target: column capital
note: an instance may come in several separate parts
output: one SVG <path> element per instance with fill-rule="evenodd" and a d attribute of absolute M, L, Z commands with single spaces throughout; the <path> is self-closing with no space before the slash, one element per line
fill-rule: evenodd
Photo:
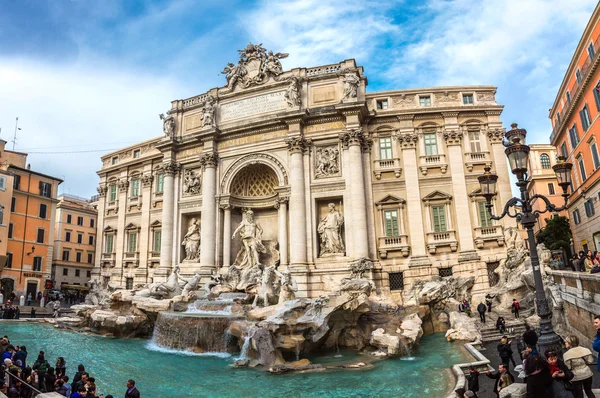
<path fill-rule="evenodd" d="M 302 136 L 298 136 L 296 137 L 289 138 L 285 140 L 287 148 L 290 153 L 304 153 L 308 148 L 312 142 L 312 140 L 306 139 Z"/>
<path fill-rule="evenodd" d="M 289 199 L 289 197 L 287 196 L 281 196 L 277 198 L 274 204 L 275 209 L 279 209 L 282 204 L 286 205 L 288 203 Z"/>
<path fill-rule="evenodd" d="M 219 205 L 219 208 L 223 210 L 231 210 L 235 207 L 234 206 L 228 203 L 223 203 Z"/>
<path fill-rule="evenodd" d="M 502 143 L 504 138 L 505 133 L 505 129 L 501 128 L 492 129 L 494 128 L 492 128 L 487 131 L 488 138 L 491 143 L 494 144 Z"/>
<path fill-rule="evenodd" d="M 449 146 L 454 145 L 461 145 L 462 141 L 463 135 L 462 131 L 458 130 L 444 130 L 443 135 L 444 139 L 446 140 L 446 144 Z"/>
<path fill-rule="evenodd" d="M 161 165 L 161 169 L 167 177 L 168 176 L 173 176 L 179 172 L 181 168 L 181 166 L 178 162 L 171 160 L 167 160 Z"/>
<path fill-rule="evenodd" d="M 208 152 L 200 155 L 200 161 L 203 171 L 207 168 L 215 168 L 217 164 L 219 159 L 217 153 L 215 152 Z"/>
<path fill-rule="evenodd" d="M 347 132 L 340 133 L 339 138 L 342 143 L 344 148 L 348 148 L 350 146 L 358 145 L 362 147 L 365 143 L 362 126 L 357 128 L 347 129 Z"/>
<path fill-rule="evenodd" d="M 152 185 L 153 179 L 153 175 L 150 173 L 145 173 L 141 178 L 142 183 L 144 187 L 149 187 Z"/>
<path fill-rule="evenodd" d="M 418 139 L 418 134 L 414 133 L 403 133 L 397 135 L 397 138 L 400 143 L 402 148 L 405 149 L 412 149 L 416 148 L 416 146 Z"/>
<path fill-rule="evenodd" d="M 100 185 L 102 186 L 97 187 L 97 191 L 99 195 L 99 196 L 104 197 L 106 194 L 108 190 L 108 187 L 104 186 Z"/>
<path fill-rule="evenodd" d="M 129 186 L 129 180 L 126 178 L 119 180 L 117 184 L 120 192 L 126 192 L 126 191 Z"/>

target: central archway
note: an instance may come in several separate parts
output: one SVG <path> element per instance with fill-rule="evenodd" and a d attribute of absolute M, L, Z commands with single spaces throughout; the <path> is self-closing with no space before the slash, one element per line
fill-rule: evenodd
<path fill-rule="evenodd" d="M 268 197 L 275 195 L 275 187 L 279 185 L 279 180 L 274 170 L 270 167 L 261 163 L 247 165 L 235 175 L 231 184 L 230 195 L 238 197 L 251 197 L 253 198 Z"/>

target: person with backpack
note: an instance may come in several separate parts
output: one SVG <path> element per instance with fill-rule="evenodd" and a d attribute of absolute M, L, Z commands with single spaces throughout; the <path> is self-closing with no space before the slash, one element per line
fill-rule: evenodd
<path fill-rule="evenodd" d="M 512 312 L 514 313 L 514 317 L 517 318 L 519 318 L 519 313 L 520 305 L 518 301 L 514 298 L 513 297 L 512 308 Z"/>
<path fill-rule="evenodd" d="M 38 376 L 39 390 L 42 392 L 47 392 L 45 380 L 46 378 L 46 374 L 50 368 L 50 365 L 46 359 L 45 361 L 45 356 L 44 351 L 40 351 L 37 359 L 32 368 L 37 371 Z"/>
<path fill-rule="evenodd" d="M 480 317 L 480 321 L 484 323 L 486 322 L 485 313 L 487 309 L 487 307 L 482 301 L 479 305 L 478 303 L 477 310 L 478 312 Z"/>

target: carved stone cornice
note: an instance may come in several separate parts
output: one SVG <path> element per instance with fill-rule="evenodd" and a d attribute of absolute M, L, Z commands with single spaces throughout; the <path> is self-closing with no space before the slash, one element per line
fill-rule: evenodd
<path fill-rule="evenodd" d="M 350 146 L 354 146 L 357 145 L 363 147 L 365 143 L 365 139 L 362 127 L 350 129 L 343 133 L 340 133 L 339 137 L 345 150 L 347 148 Z"/>
<path fill-rule="evenodd" d="M 168 176 L 173 176 L 177 174 L 180 170 L 181 169 L 181 165 L 179 163 L 172 160 L 169 160 L 163 163 L 161 168 L 165 175 Z"/>
<path fill-rule="evenodd" d="M 443 135 L 444 139 L 445 139 L 448 146 L 455 145 L 461 145 L 462 141 L 463 135 L 462 131 L 458 130 L 444 130 Z"/>
<path fill-rule="evenodd" d="M 403 149 L 417 148 L 416 147 L 416 145 L 418 141 L 418 134 L 414 133 L 403 133 L 397 135 L 397 138 Z"/>
<path fill-rule="evenodd" d="M 488 116 L 500 116 L 502 112 L 502 110 L 486 110 L 485 113 Z"/>
<path fill-rule="evenodd" d="M 501 128 L 496 128 L 498 129 L 489 129 L 487 132 L 488 138 L 490 142 L 490 143 L 494 144 L 498 143 L 502 143 L 504 138 L 505 133 L 505 129 Z"/>
<path fill-rule="evenodd" d="M 459 113 L 458 111 L 454 112 L 442 112 L 442 116 L 445 118 L 454 118 L 458 117 Z"/>
<path fill-rule="evenodd" d="M 125 179 L 122 179 L 118 181 L 117 185 L 120 192 L 126 192 L 128 187 L 129 187 L 129 180 Z"/>
<path fill-rule="evenodd" d="M 146 173 L 148 174 L 144 174 L 141 178 L 141 181 L 144 187 L 149 187 L 151 186 L 153 181 L 153 177 L 151 173 Z"/>
<path fill-rule="evenodd" d="M 313 141 L 306 139 L 302 136 L 298 136 L 296 137 L 289 138 L 285 140 L 287 148 L 290 153 L 304 153 Z"/>
<path fill-rule="evenodd" d="M 217 164 L 219 159 L 217 153 L 215 152 L 209 152 L 202 154 L 200 157 L 200 161 L 203 171 L 207 168 L 215 168 Z"/>

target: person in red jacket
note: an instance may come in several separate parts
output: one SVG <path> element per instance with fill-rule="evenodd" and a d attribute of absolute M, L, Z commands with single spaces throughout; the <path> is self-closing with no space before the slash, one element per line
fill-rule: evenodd
<path fill-rule="evenodd" d="M 515 299 L 513 299 L 512 308 L 512 312 L 514 313 L 514 317 L 517 318 L 519 318 L 519 312 L 520 306 L 519 302 Z"/>

